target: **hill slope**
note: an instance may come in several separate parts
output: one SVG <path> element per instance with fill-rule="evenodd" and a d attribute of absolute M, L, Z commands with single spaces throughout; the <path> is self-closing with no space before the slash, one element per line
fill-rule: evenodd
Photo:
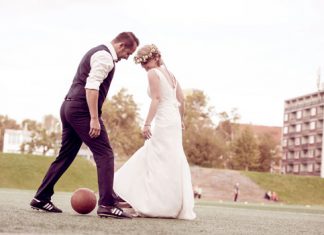
<path fill-rule="evenodd" d="M 295 204 L 324 205 L 324 179 L 317 177 L 311 177 L 273 174 L 250 172 L 242 172 L 230 170 L 224 170 L 192 166 L 191 169 L 193 186 L 198 186 L 203 189 L 202 196 L 202 200 L 214 200 L 233 201 L 234 193 L 234 184 L 239 183 L 240 191 L 238 201 L 246 202 L 269 202 L 263 198 L 265 191 L 269 190 L 278 192 L 280 201 L 286 203 Z M 27 155 L 5 154 L 0 154 L 0 188 L 12 188 L 37 190 L 40 183 L 43 178 L 46 171 L 54 159 L 53 157 L 44 157 Z M 87 187 L 97 192 L 97 178 L 96 167 L 90 162 L 82 158 L 77 157 L 71 166 L 58 182 L 54 191 L 62 191 L 71 192 L 80 187 Z M 120 167 L 124 162 L 116 161 L 116 168 Z"/>
<path fill-rule="evenodd" d="M 233 201 L 234 195 L 234 184 L 239 183 L 240 192 L 239 193 L 238 201 L 257 202 L 262 202 L 267 203 L 272 202 L 263 198 L 266 191 L 274 191 L 278 194 L 280 202 L 291 204 L 314 205 L 324 205 L 324 179 L 319 177 L 309 176 L 283 175 L 266 173 L 225 170 L 209 168 L 203 168 L 195 166 L 191 168 L 193 185 L 199 185 L 203 190 L 203 198 L 207 200 L 220 200 Z"/>
<path fill-rule="evenodd" d="M 0 154 L 0 187 L 5 188 L 10 188 L 27 189 L 36 190 L 39 186 L 47 170 L 54 159 L 53 157 L 45 157 L 28 155 L 10 154 Z M 71 166 L 62 177 L 57 184 L 55 188 L 56 191 L 73 191 L 80 187 L 86 187 L 91 189 L 97 191 L 97 179 L 96 168 L 88 161 L 83 158 L 77 157 Z"/>
<path fill-rule="evenodd" d="M 202 198 L 208 200 L 220 200 L 233 201 L 234 195 L 234 185 L 239 182 L 239 194 L 238 201 L 259 202 L 266 202 L 263 198 L 265 191 L 261 188 L 249 178 L 243 175 L 238 171 L 228 170 L 224 170 L 209 168 L 196 167 L 191 167 L 192 179 L 194 187 L 197 185 L 203 189 Z"/>

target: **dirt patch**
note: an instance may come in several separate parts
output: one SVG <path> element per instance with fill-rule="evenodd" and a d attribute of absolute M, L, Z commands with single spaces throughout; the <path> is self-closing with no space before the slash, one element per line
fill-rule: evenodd
<path fill-rule="evenodd" d="M 237 182 L 239 185 L 239 192 L 238 201 L 257 202 L 269 202 L 263 198 L 265 190 L 261 188 L 247 177 L 239 173 L 241 172 L 230 170 L 225 170 L 192 166 L 191 169 L 192 178 L 192 182 L 194 186 L 198 186 L 202 188 L 202 199 L 209 200 L 216 200 L 233 201 L 234 197 L 234 186 Z"/>

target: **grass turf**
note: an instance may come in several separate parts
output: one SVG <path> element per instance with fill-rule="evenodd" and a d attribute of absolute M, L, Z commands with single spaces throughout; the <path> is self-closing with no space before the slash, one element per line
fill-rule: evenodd
<path fill-rule="evenodd" d="M 33 210 L 28 205 L 32 197 L 34 192 L 29 190 L 0 189 L 0 233 L 49 234 L 89 234 L 93 235 L 100 234 L 153 234 L 157 235 L 162 234 L 184 234 L 188 235 L 195 234 L 261 234 L 265 235 L 282 234 L 292 234 L 296 235 L 301 234 L 319 235 L 324 234 L 324 228 L 323 224 L 324 214 L 324 208 L 317 208 L 317 213 L 311 208 L 304 207 L 304 210 L 299 210 L 300 206 L 292 206 L 282 205 L 280 210 L 271 209 L 278 206 L 273 204 L 265 207 L 263 205 L 238 203 L 230 202 L 222 203 L 201 201 L 194 207 L 198 217 L 194 221 L 189 221 L 172 219 L 150 218 L 136 218 L 131 220 L 103 219 L 97 218 L 95 209 L 92 213 L 85 215 L 80 215 L 76 213 L 71 209 L 70 202 L 71 193 L 65 193 L 59 192 L 54 195 L 53 200 L 56 205 L 63 209 L 64 213 L 60 214 L 45 213 Z"/>

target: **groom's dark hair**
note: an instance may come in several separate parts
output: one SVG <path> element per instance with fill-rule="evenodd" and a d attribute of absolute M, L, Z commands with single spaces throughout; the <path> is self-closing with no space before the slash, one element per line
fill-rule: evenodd
<path fill-rule="evenodd" d="M 124 43 L 127 48 L 132 48 L 139 45 L 139 41 L 137 37 L 131 32 L 122 32 L 115 37 L 112 42 L 115 43 L 120 43 L 120 42 Z"/>

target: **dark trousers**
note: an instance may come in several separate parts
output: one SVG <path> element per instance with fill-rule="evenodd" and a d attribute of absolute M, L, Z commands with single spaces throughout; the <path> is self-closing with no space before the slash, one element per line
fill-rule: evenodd
<path fill-rule="evenodd" d="M 93 155 L 97 168 L 99 195 L 98 205 L 114 205 L 113 188 L 114 166 L 114 155 L 111 146 L 110 147 L 108 136 L 102 120 L 100 119 L 101 130 L 100 135 L 96 138 L 90 138 L 89 134 L 90 126 L 90 115 L 87 104 L 83 101 L 77 101 L 65 100 L 61 107 L 60 114 L 63 127 L 62 134 L 62 145 L 59 154 L 55 160 L 50 166 L 35 196 L 38 200 L 51 200 L 51 197 L 54 193 L 54 186 L 59 179 L 71 164 L 75 158 L 83 142 L 89 147 Z"/>

